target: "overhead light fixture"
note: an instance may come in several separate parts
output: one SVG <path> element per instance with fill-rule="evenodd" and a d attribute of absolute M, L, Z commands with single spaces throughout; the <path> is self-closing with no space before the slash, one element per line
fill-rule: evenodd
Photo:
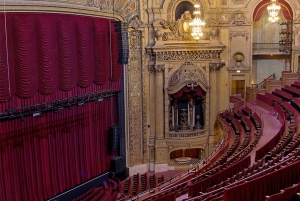
<path fill-rule="evenodd" d="M 102 95 L 98 97 L 95 102 L 97 103 L 98 102 L 103 101 L 103 96 Z"/>
<path fill-rule="evenodd" d="M 80 106 L 85 106 L 86 102 L 84 100 L 80 100 L 82 101 L 79 101 L 77 105 Z"/>
<path fill-rule="evenodd" d="M 198 4 L 196 4 L 194 5 L 195 11 L 193 12 L 194 18 L 189 24 L 191 28 L 191 33 L 192 37 L 196 40 L 199 40 L 203 35 L 203 26 L 205 26 L 205 22 L 201 20 L 201 16 L 200 5 Z"/>
<path fill-rule="evenodd" d="M 239 69 L 235 72 L 240 73 L 240 70 Z"/>
<path fill-rule="evenodd" d="M 270 0 L 270 4 L 267 6 L 267 10 L 269 15 L 269 21 L 273 23 L 279 20 L 279 17 L 278 16 L 281 8 L 279 4 L 278 5 L 277 0 Z"/>
<path fill-rule="evenodd" d="M 40 116 L 41 117 L 42 116 L 42 112 L 40 111 L 37 111 L 31 115 L 35 117 L 36 116 Z"/>

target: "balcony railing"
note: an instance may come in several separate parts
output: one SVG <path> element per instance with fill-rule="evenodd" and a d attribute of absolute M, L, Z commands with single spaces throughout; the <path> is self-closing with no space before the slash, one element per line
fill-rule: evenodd
<path fill-rule="evenodd" d="M 279 51 L 280 45 L 279 47 L 279 43 L 253 43 L 253 52 L 256 53 L 280 53 Z"/>

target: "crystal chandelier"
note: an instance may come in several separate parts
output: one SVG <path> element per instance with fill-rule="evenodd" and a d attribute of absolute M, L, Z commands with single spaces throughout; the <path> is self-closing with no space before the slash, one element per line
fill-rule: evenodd
<path fill-rule="evenodd" d="M 189 24 L 191 28 L 191 33 L 192 37 L 196 40 L 199 40 L 203 35 L 202 29 L 205 24 L 205 22 L 201 20 L 200 15 L 201 17 L 200 6 L 201 5 L 197 4 L 193 6 L 195 7 L 195 9 L 194 13 L 193 11 L 194 19 Z"/>
<path fill-rule="evenodd" d="M 267 8 L 269 16 L 269 18 L 268 18 L 270 22 L 275 22 L 279 20 L 279 19 L 278 15 L 281 7 L 279 7 L 281 6 L 277 4 L 277 0 L 270 0 L 270 3 Z"/>

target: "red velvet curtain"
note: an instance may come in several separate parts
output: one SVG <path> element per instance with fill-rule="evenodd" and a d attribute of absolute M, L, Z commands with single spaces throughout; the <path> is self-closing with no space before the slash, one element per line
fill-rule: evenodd
<path fill-rule="evenodd" d="M 113 36 L 111 40 L 117 40 L 109 20 L 96 18 L 70 15 L 53 14 L 7 13 L 6 18 L 6 31 L 4 14 L 0 14 L 0 45 L 4 48 L 0 48 L 0 113 L 8 109 L 40 103 L 113 88 L 118 91 L 120 90 L 120 78 L 122 66 L 117 63 L 118 57 L 108 55 L 110 32 Z M 84 106 L 73 106 L 70 110 L 66 108 L 57 113 L 51 112 L 43 113 L 41 117 L 26 116 L 24 120 L 16 119 L 0 122 L 0 194 L 1 200 L 14 200 L 18 201 L 37 200 L 44 200 L 79 184 L 110 169 L 110 158 L 116 155 L 116 153 L 110 155 L 107 149 L 108 127 L 117 122 L 117 98 L 113 97 L 98 103 L 89 102 Z M 118 50 L 117 41 L 112 41 L 114 51 Z M 113 67 L 111 71 L 111 62 Z"/>
<path fill-rule="evenodd" d="M 205 91 L 202 91 L 204 90 L 200 87 L 199 86 L 192 89 L 192 88 L 186 86 L 184 87 L 179 91 L 172 95 L 173 97 L 173 98 L 177 99 L 181 97 L 182 97 L 183 94 L 186 93 L 194 92 L 198 97 L 201 97 L 205 95 Z"/>
<path fill-rule="evenodd" d="M 300 161 L 273 172 L 266 175 L 258 178 L 230 188 L 225 190 L 224 197 L 224 201 L 254 201 L 252 200 L 259 201 L 264 201 L 266 195 L 270 195 L 279 192 L 280 190 L 295 184 L 299 183 L 300 179 Z"/>

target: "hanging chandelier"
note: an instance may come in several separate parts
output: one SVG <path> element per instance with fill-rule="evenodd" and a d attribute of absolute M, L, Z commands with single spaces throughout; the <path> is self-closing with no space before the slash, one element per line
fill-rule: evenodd
<path fill-rule="evenodd" d="M 195 11 L 193 12 L 194 18 L 189 24 L 191 28 L 191 33 L 192 37 L 196 40 L 199 40 L 203 35 L 203 27 L 205 24 L 205 22 L 201 20 L 200 16 L 201 16 L 200 6 L 201 5 L 198 4 L 194 5 Z"/>
<path fill-rule="evenodd" d="M 277 0 L 270 0 L 270 3 L 267 8 L 269 16 L 269 18 L 268 18 L 270 22 L 275 22 L 279 20 L 279 19 L 278 15 L 281 8 L 279 4 L 278 6 Z"/>

